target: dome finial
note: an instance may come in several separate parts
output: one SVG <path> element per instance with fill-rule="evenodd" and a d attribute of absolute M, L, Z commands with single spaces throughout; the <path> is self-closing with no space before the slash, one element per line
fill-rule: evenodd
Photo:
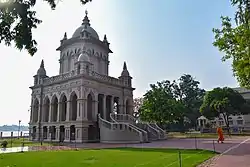
<path fill-rule="evenodd" d="M 44 60 L 42 59 L 40 66 L 40 68 L 44 68 Z"/>
<path fill-rule="evenodd" d="M 127 66 L 125 61 L 124 60 L 123 69 L 123 70 L 127 70 Z"/>
<path fill-rule="evenodd" d="M 67 39 L 67 33 L 65 31 L 63 39 Z"/>
<path fill-rule="evenodd" d="M 90 20 L 88 18 L 88 12 L 89 11 L 85 10 L 85 16 L 83 20 L 82 25 L 88 26 L 86 25 L 90 26 Z"/>

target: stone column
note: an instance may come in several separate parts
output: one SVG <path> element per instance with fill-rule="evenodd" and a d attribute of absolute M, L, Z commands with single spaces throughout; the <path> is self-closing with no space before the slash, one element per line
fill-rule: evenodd
<path fill-rule="evenodd" d="M 82 127 L 76 127 L 75 132 L 75 138 L 77 143 L 82 143 L 83 142 L 83 138 Z"/>
<path fill-rule="evenodd" d="M 36 122 L 39 123 L 40 117 L 42 116 L 41 112 L 43 112 L 41 110 L 42 106 L 39 102 L 38 113 L 37 119 L 38 118 Z"/>
<path fill-rule="evenodd" d="M 83 103 L 83 108 L 82 112 L 83 116 L 83 120 L 88 120 L 87 115 L 88 110 L 87 105 L 87 99 L 82 99 L 84 100 Z"/>
<path fill-rule="evenodd" d="M 85 116 L 84 112 L 84 108 L 85 106 L 84 105 L 85 99 L 78 99 L 77 102 L 77 120 L 83 120 L 84 118 L 84 114 Z"/>
<path fill-rule="evenodd" d="M 61 120 L 61 113 L 62 115 L 61 110 L 62 102 L 58 102 L 57 115 L 57 117 L 56 122 L 60 122 Z"/>
<path fill-rule="evenodd" d="M 32 104 L 30 111 L 30 123 L 34 122 L 33 121 L 33 108 L 34 108 Z"/>
<path fill-rule="evenodd" d="M 70 120 L 71 108 L 71 101 L 67 101 L 67 105 L 66 114 L 66 121 L 69 121 Z"/>
<path fill-rule="evenodd" d="M 102 110 L 103 114 L 103 119 L 107 120 L 106 119 L 106 95 L 104 95 L 103 98 L 103 112 Z"/>
<path fill-rule="evenodd" d="M 93 116 L 92 116 L 94 121 L 97 121 L 98 107 L 98 100 L 96 100 L 92 103 L 94 103 L 93 107 L 94 105 L 94 109 Z"/>
<path fill-rule="evenodd" d="M 56 127 L 56 135 L 55 139 L 56 137 L 55 141 L 59 141 L 60 133 L 60 127 Z"/>
<path fill-rule="evenodd" d="M 66 142 L 70 142 L 70 126 L 65 126 L 65 137 L 64 141 Z"/>
<path fill-rule="evenodd" d="M 49 112 L 49 118 L 48 122 L 52 122 L 52 117 L 53 105 L 54 104 L 50 103 L 50 105 L 49 109 L 50 107 Z"/>

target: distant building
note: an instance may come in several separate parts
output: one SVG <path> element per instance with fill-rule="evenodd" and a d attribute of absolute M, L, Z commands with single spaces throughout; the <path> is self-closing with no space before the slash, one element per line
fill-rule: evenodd
<path fill-rule="evenodd" d="M 229 118 L 229 126 L 233 128 L 234 127 L 242 128 L 246 129 L 250 129 L 250 114 L 246 115 L 230 115 Z M 212 120 L 209 120 L 203 116 L 199 117 L 197 121 L 198 127 L 205 127 L 205 124 L 209 123 L 216 127 L 218 125 L 223 127 L 227 125 L 226 124 L 224 119 L 222 115 L 218 118 L 216 118 Z M 237 87 L 239 88 L 232 88 L 237 91 L 242 95 L 245 100 L 250 100 L 250 90 L 243 88 Z"/>

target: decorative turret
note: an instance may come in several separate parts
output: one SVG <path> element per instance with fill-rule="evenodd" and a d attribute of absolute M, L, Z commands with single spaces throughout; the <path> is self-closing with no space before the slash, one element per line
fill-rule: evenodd
<path fill-rule="evenodd" d="M 106 34 L 104 36 L 103 43 L 107 45 L 109 48 L 110 43 L 108 42 Z"/>
<path fill-rule="evenodd" d="M 123 70 L 120 77 L 119 76 L 120 81 L 121 79 L 125 84 L 126 85 L 130 87 L 132 86 L 132 77 L 130 75 L 128 69 L 127 71 L 127 66 L 125 61 L 123 65 Z"/>
<path fill-rule="evenodd" d="M 90 61 L 90 60 L 89 56 L 87 52 L 83 51 L 79 56 L 77 62 L 75 64 L 75 68 L 78 74 L 80 74 L 85 73 L 90 74 L 90 73 L 93 69 L 93 65 Z"/>
<path fill-rule="evenodd" d="M 61 44 L 61 46 L 64 42 L 65 41 L 67 40 L 67 33 L 65 31 L 64 36 L 62 40 L 60 40 Z"/>
<path fill-rule="evenodd" d="M 41 84 L 42 81 L 41 80 L 47 77 L 45 68 L 44 67 L 44 60 L 42 60 L 40 66 L 40 67 L 37 72 L 37 73 L 34 77 L 34 85 L 39 84 Z"/>

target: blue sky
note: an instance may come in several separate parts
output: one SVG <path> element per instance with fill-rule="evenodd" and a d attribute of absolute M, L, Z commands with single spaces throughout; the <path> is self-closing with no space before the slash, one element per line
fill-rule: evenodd
<path fill-rule="evenodd" d="M 179 78 L 183 74 L 190 74 L 200 81 L 203 88 L 208 89 L 219 86 L 229 86 L 234 87 L 239 86 L 232 74 L 230 63 L 221 63 L 222 54 L 212 45 L 213 39 L 212 27 L 220 27 L 220 15 L 226 15 L 233 16 L 234 11 L 230 5 L 229 0 L 212 0 L 208 1 L 192 0 L 192 2 L 184 0 L 176 0 L 172 1 L 164 0 L 155 1 L 149 0 L 129 0 L 123 1 L 111 0 L 107 1 L 99 0 L 93 0 L 93 2 L 85 6 L 81 6 L 79 0 L 59 2 L 57 9 L 52 12 L 46 3 L 38 2 L 36 8 L 38 15 L 44 22 L 34 32 L 34 36 L 39 44 L 37 53 L 34 57 L 30 57 L 26 51 L 19 52 L 13 47 L 7 47 L 0 43 L 1 57 L 0 66 L 3 71 L 0 75 L 1 79 L 0 85 L 1 99 L 0 111 L 1 113 L 0 124 L 17 124 L 20 118 L 23 124 L 27 124 L 29 120 L 29 114 L 28 109 L 30 108 L 31 92 L 29 88 L 33 83 L 33 75 L 36 73 L 42 58 L 45 62 L 45 67 L 49 76 L 58 75 L 59 65 L 58 61 L 60 53 L 55 51 L 65 31 L 71 36 L 75 30 L 81 24 L 86 8 L 89 12 L 89 18 L 91 22 L 91 26 L 96 30 L 101 38 L 106 34 L 110 43 L 110 46 L 114 53 L 110 55 L 110 75 L 117 77 L 121 74 L 123 61 L 127 62 L 128 69 L 133 77 L 133 85 L 136 89 L 134 93 L 135 97 L 142 96 L 149 87 L 150 83 L 167 79 L 172 80 Z"/>

